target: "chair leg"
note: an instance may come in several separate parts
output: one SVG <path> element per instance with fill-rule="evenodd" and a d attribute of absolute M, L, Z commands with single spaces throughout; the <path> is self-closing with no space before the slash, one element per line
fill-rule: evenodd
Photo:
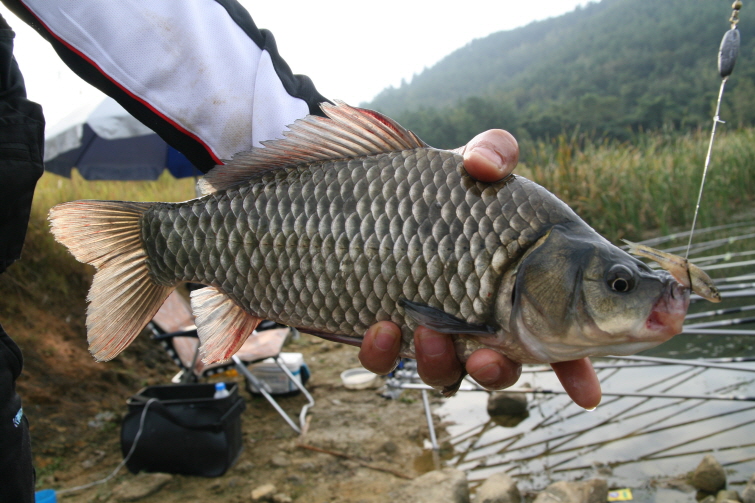
<path fill-rule="evenodd" d="M 300 434 L 303 433 L 301 429 L 288 415 L 271 395 L 269 392 L 270 389 L 268 385 L 253 375 L 238 357 L 234 355 L 232 358 L 237 369 L 245 378 L 247 382 L 253 384 L 263 396 L 281 416 L 293 430 Z"/>
<path fill-rule="evenodd" d="M 195 376 L 194 371 L 195 373 L 196 364 L 199 358 L 200 352 L 200 347 L 201 345 L 198 340 L 196 349 L 192 359 L 191 365 L 187 371 L 187 376 L 185 380 L 182 379 L 182 382 L 190 382 L 192 377 Z M 194 379 L 196 380 L 196 376 Z"/>
<path fill-rule="evenodd" d="M 422 396 L 424 409 L 429 430 L 431 444 L 433 451 L 438 451 L 439 449 L 430 406 L 429 402 L 428 393 L 426 389 L 422 389 Z"/>
<path fill-rule="evenodd" d="M 297 380 L 285 363 L 278 355 L 274 359 L 279 368 L 286 374 L 289 379 L 307 399 L 308 403 L 303 406 L 300 412 L 299 420 L 301 431 L 306 433 L 306 416 L 309 409 L 315 405 L 315 400 L 301 382 Z"/>

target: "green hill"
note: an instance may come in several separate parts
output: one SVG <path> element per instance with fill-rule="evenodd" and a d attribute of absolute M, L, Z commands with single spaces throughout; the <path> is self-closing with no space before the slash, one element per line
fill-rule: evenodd
<path fill-rule="evenodd" d="M 365 106 L 384 112 L 413 130 L 432 145 L 443 147 L 459 146 L 484 128 L 506 127 L 523 140 L 552 137 L 576 129 L 591 135 L 627 139 L 636 131 L 659 129 L 688 130 L 709 124 L 720 81 L 715 67 L 719 43 L 728 26 L 731 0 L 603 0 L 559 17 L 532 23 L 522 28 L 496 33 L 468 44 L 398 88 L 388 88 Z M 722 118 L 735 125 L 753 125 L 755 116 L 755 7 L 745 4 L 739 25 L 742 46 L 736 68 L 728 86 Z"/>

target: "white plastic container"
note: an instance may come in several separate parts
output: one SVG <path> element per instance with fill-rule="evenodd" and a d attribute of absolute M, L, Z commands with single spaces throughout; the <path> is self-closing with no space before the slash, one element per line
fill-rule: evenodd
<path fill-rule="evenodd" d="M 359 368 L 354 368 L 343 371 L 340 376 L 344 386 L 348 389 L 355 390 L 367 389 L 374 387 L 377 379 L 377 375 L 361 367 Z"/>
<path fill-rule="evenodd" d="M 271 394 L 283 394 L 299 390 L 278 365 L 273 358 L 269 358 L 249 366 L 249 370 L 254 376 L 268 384 Z M 297 382 L 301 383 L 301 371 L 304 361 L 302 353 L 291 353 L 281 352 L 279 356 L 282 361 L 291 372 Z M 257 393 L 258 391 L 252 384 L 252 390 Z"/>

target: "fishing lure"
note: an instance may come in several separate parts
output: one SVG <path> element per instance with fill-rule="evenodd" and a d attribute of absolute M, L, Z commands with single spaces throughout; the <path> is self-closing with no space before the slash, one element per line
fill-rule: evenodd
<path fill-rule="evenodd" d="M 628 253 L 650 259 L 660 264 L 666 270 L 682 285 L 705 299 L 716 303 L 722 300 L 721 296 L 712 279 L 699 267 L 691 263 L 688 259 L 639 244 L 623 240 L 629 247 Z"/>

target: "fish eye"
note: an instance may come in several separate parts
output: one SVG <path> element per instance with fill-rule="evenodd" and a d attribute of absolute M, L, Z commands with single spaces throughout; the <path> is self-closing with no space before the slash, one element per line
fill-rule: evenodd
<path fill-rule="evenodd" d="M 620 293 L 627 293 L 634 289 L 635 285 L 635 278 L 633 274 L 626 266 L 620 265 L 614 265 L 608 272 L 606 279 L 608 286 L 614 291 Z"/>

